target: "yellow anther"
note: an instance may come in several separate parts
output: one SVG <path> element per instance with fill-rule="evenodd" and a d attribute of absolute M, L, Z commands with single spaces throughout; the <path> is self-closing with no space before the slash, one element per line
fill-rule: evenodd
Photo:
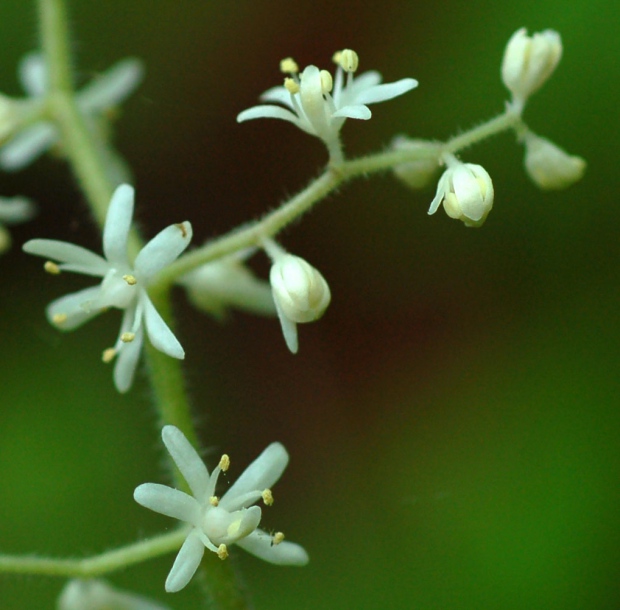
<path fill-rule="evenodd" d="M 216 496 L 211 496 L 209 499 L 209 503 L 213 506 L 218 506 L 219 504 L 219 498 Z"/>
<path fill-rule="evenodd" d="M 263 491 L 261 495 L 264 503 L 265 505 L 270 506 L 274 503 L 274 498 L 271 490 L 267 488 Z"/>
<path fill-rule="evenodd" d="M 273 535 L 272 543 L 273 545 L 277 545 L 281 543 L 285 538 L 285 536 L 283 532 L 278 532 Z"/>
<path fill-rule="evenodd" d="M 132 286 L 137 284 L 137 280 L 134 275 L 129 274 L 127 274 L 122 276 L 122 278 L 128 285 Z"/>
<path fill-rule="evenodd" d="M 340 64 L 342 53 L 341 51 L 338 51 L 334 53 L 332 57 L 332 60 L 335 64 L 340 65 Z"/>
<path fill-rule="evenodd" d="M 121 334 L 120 338 L 122 342 L 127 343 L 128 343 L 132 342 L 135 338 L 135 333 L 129 332 L 125 332 Z"/>
<path fill-rule="evenodd" d="M 344 69 L 347 72 L 351 73 L 356 72 L 359 64 L 359 59 L 357 54 L 355 51 L 348 49 L 344 49 L 344 50 L 334 55 L 334 61 Z"/>
<path fill-rule="evenodd" d="M 332 76 L 329 72 L 325 70 L 320 70 L 321 87 L 322 93 L 325 94 L 331 92 L 333 84 Z"/>
<path fill-rule="evenodd" d="M 103 351 L 102 356 L 102 361 L 105 363 L 109 363 L 113 360 L 117 353 L 115 349 L 113 348 L 108 348 Z"/>
<path fill-rule="evenodd" d="M 220 460 L 219 464 L 219 468 L 224 472 L 225 472 L 229 469 L 230 465 L 230 459 L 228 455 L 227 454 L 223 454 Z"/>
<path fill-rule="evenodd" d="M 61 273 L 60 267 L 55 263 L 51 261 L 47 261 L 44 265 L 44 270 L 48 273 L 53 275 L 57 275 Z"/>
<path fill-rule="evenodd" d="M 297 74 L 299 71 L 299 67 L 297 63 L 290 57 L 280 60 L 280 70 L 282 73 Z"/>
<path fill-rule="evenodd" d="M 223 542 L 222 544 L 220 544 L 217 551 L 217 555 L 221 560 L 225 560 L 228 556 L 228 552 L 227 547 Z"/>
<path fill-rule="evenodd" d="M 66 322 L 68 318 L 67 314 L 61 313 L 57 313 L 52 316 L 52 322 L 57 325 L 61 325 L 65 322 Z"/>
<path fill-rule="evenodd" d="M 300 86 L 298 82 L 292 78 L 288 77 L 284 79 L 284 87 L 290 92 L 288 93 L 294 94 L 298 93 L 300 89 Z"/>

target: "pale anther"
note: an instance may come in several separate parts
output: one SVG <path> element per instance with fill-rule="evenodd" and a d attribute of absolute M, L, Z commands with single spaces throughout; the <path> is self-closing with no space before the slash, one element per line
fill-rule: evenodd
<path fill-rule="evenodd" d="M 229 469 L 230 465 L 230 459 L 228 455 L 227 454 L 223 454 L 220 460 L 219 464 L 219 468 L 224 472 L 225 472 Z"/>
<path fill-rule="evenodd" d="M 117 353 L 117 352 L 115 348 L 106 348 L 102 353 L 102 361 L 105 363 L 110 363 L 115 357 Z"/>
<path fill-rule="evenodd" d="M 135 338 L 135 333 L 129 332 L 125 332 L 121 334 L 120 338 L 122 342 L 127 343 L 128 343 L 132 342 Z"/>
<path fill-rule="evenodd" d="M 217 551 L 217 556 L 222 560 L 224 560 L 229 556 L 226 544 L 222 543 L 223 544 L 220 544 Z"/>
<path fill-rule="evenodd" d="M 68 314 L 60 313 L 56 313 L 58 314 L 54 314 L 52 318 L 52 322 L 55 324 L 60 325 L 67 321 L 68 316 L 66 315 Z"/>
<path fill-rule="evenodd" d="M 132 286 L 137 284 L 137 280 L 134 275 L 128 274 L 122 276 L 122 278 L 128 285 Z"/>
<path fill-rule="evenodd" d="M 281 543 L 285 538 L 285 536 L 283 532 L 276 532 L 273 536 L 273 545 L 277 545 Z"/>
<path fill-rule="evenodd" d="M 48 273 L 53 275 L 57 275 L 61 273 L 60 267 L 55 263 L 51 261 L 47 261 L 44 265 L 44 270 Z"/>
<path fill-rule="evenodd" d="M 299 73 L 299 67 L 297 63 L 290 57 L 283 59 L 280 63 L 280 71 L 284 73 L 295 74 Z"/>
<path fill-rule="evenodd" d="M 265 505 L 270 506 L 274 503 L 274 498 L 271 490 L 267 488 L 263 491 L 261 495 L 264 503 Z"/>
<path fill-rule="evenodd" d="M 359 64 L 359 59 L 357 53 L 354 51 L 349 49 L 345 49 L 338 54 L 338 58 L 335 62 L 339 65 L 347 72 L 353 73 L 356 72 Z"/>
<path fill-rule="evenodd" d="M 326 70 L 320 70 L 321 89 L 322 93 L 326 94 L 331 92 L 333 85 L 333 80 L 331 74 Z"/>
<path fill-rule="evenodd" d="M 209 499 L 209 501 L 210 505 L 214 506 L 218 506 L 219 504 L 219 498 L 216 496 L 211 496 Z"/>
<path fill-rule="evenodd" d="M 294 95 L 300 91 L 300 86 L 298 82 L 292 78 L 288 77 L 284 79 L 284 86 L 287 90 L 290 93 Z"/>

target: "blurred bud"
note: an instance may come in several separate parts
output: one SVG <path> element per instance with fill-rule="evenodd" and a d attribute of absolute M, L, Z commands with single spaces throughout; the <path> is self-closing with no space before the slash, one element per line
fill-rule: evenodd
<path fill-rule="evenodd" d="M 559 33 L 552 30 L 546 30 L 529 37 L 526 29 L 522 28 L 513 34 L 506 47 L 501 68 L 502 79 L 506 87 L 512 92 L 516 110 L 520 112 L 525 102 L 530 95 L 540 88 L 553 72 L 560 60 L 562 53 L 562 45 Z"/>
<path fill-rule="evenodd" d="M 582 157 L 569 155 L 562 149 L 547 139 L 528 132 L 524 138 L 525 150 L 524 164 L 527 173 L 538 187 L 545 190 L 558 190 L 566 188 L 582 178 L 586 168 L 586 162 Z"/>
<path fill-rule="evenodd" d="M 483 224 L 493 205 L 494 192 L 491 177 L 481 165 L 457 162 L 446 170 L 439 180 L 436 195 L 427 213 L 434 214 L 442 202 L 448 216 L 463 221 L 467 227 L 478 227 Z"/>
<path fill-rule="evenodd" d="M 433 180 L 439 168 L 439 163 L 437 158 L 426 158 L 415 161 L 405 163 L 395 166 L 393 170 L 396 177 L 409 187 L 413 189 L 420 189 L 430 184 Z M 397 136 L 392 142 L 392 148 L 395 150 L 428 150 L 430 146 L 437 146 L 430 142 L 419 139 L 410 139 L 404 136 Z"/>

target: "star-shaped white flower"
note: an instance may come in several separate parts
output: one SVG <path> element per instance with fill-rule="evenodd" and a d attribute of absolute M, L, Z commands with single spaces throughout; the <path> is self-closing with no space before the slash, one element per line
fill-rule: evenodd
<path fill-rule="evenodd" d="M 94 127 L 94 120 L 102 117 L 105 113 L 119 104 L 131 94 L 141 81 L 144 72 L 140 60 L 129 58 L 120 61 L 81 89 L 76 96 L 77 106 L 89 123 L 89 127 Z M 0 168 L 9 171 L 18 170 L 26 166 L 55 144 L 59 139 L 59 132 L 51 121 L 40 119 L 18 130 L 0 149 Z M 14 101 L 13 122 L 22 114 L 28 118 L 34 107 L 43 103 L 48 91 L 48 73 L 43 56 L 35 52 L 26 55 L 20 62 L 18 69 L 18 75 L 22 85 L 29 97 L 26 101 L 18 100 Z"/>
<path fill-rule="evenodd" d="M 163 442 L 191 490 L 193 495 L 159 484 L 147 483 L 138 486 L 134 492 L 134 499 L 143 506 L 157 512 L 190 524 L 191 528 L 179 552 L 165 583 L 166 592 L 176 592 L 185 587 L 194 575 L 202 559 L 206 547 L 224 560 L 228 555 L 228 545 L 236 544 L 265 561 L 280 565 L 305 565 L 309 560 L 306 552 L 299 544 L 283 541 L 284 535 L 280 532 L 270 535 L 258 528 L 261 518 L 261 508 L 252 504 L 262 498 L 266 505 L 273 504 L 273 496 L 270 488 L 280 477 L 287 465 L 289 457 L 285 448 L 279 443 L 271 443 L 220 498 L 215 495 L 217 481 L 220 473 L 227 470 L 230 463 L 228 456 L 224 455 L 211 475 L 197 453 L 183 434 L 178 428 L 168 425 L 162 429 Z"/>
<path fill-rule="evenodd" d="M 346 49 L 334 55 L 334 60 L 338 66 L 334 80 L 329 72 L 310 65 L 300 75 L 297 64 L 291 58 L 281 61 L 281 70 L 291 76 L 285 80 L 284 86 L 273 87 L 261 95 L 260 100 L 274 104 L 281 104 L 285 108 L 275 105 L 261 105 L 250 108 L 237 115 L 237 122 L 260 118 L 273 118 L 289 121 L 304 131 L 320 138 L 326 143 L 333 161 L 342 161 L 339 137 L 339 132 L 347 118 L 367 120 L 373 115 L 366 105 L 389 100 L 405 93 L 416 87 L 418 83 L 415 79 L 405 78 L 391 84 L 381 84 L 381 73 L 374 71 L 365 72 L 356 79 L 352 76 L 358 66 L 358 57 L 354 51 Z M 345 85 L 344 71 L 347 73 Z"/>
<path fill-rule="evenodd" d="M 51 323 L 63 330 L 73 330 L 108 308 L 113 307 L 124 310 L 120 333 L 115 346 L 104 351 L 103 358 L 106 363 L 118 356 L 114 371 L 115 386 L 122 393 L 130 388 L 141 349 L 145 327 L 149 339 L 155 348 L 174 358 L 184 359 L 184 349 L 155 308 L 148 295 L 148 286 L 158 272 L 171 263 L 186 249 L 193 235 L 190 222 L 170 225 L 143 246 L 132 265 L 127 257 L 127 242 L 132 220 L 134 203 L 134 188 L 128 185 L 121 185 L 115 191 L 108 210 L 103 235 L 103 249 L 105 258 L 79 246 L 57 240 L 35 239 L 24 244 L 23 249 L 28 253 L 59 261 L 59 265 L 48 260 L 44 268 L 52 274 L 68 271 L 104 278 L 99 285 L 70 294 L 53 301 L 47 308 L 47 316 Z"/>

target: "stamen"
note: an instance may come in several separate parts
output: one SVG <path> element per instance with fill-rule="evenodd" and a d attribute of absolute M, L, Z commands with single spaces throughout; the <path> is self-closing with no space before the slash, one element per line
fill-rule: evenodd
<path fill-rule="evenodd" d="M 358 56 L 356 52 L 350 49 L 344 49 L 344 50 L 335 54 L 333 58 L 334 61 L 343 68 L 343 70 L 349 73 L 353 73 L 356 72 L 359 64 L 359 60 Z"/>
<path fill-rule="evenodd" d="M 129 343 L 133 341 L 135 338 L 135 333 L 131 332 L 123 332 L 120 337 L 121 341 L 125 343 Z"/>
<path fill-rule="evenodd" d="M 224 560 L 229 556 L 226 544 L 222 543 L 223 544 L 220 544 L 217 550 L 217 556 L 222 560 Z"/>
<path fill-rule="evenodd" d="M 127 274 L 122 276 L 122 278 L 128 285 L 132 286 L 137 284 L 137 280 L 134 275 L 129 274 Z"/>
<path fill-rule="evenodd" d="M 284 87 L 290 92 L 288 93 L 294 94 L 298 93 L 300 89 L 300 87 L 299 83 L 294 80 L 293 78 L 287 77 L 284 81 Z"/>
<path fill-rule="evenodd" d="M 274 501 L 274 498 L 271 490 L 267 488 L 263 491 L 261 495 L 264 503 L 265 505 L 269 506 L 273 505 Z"/>
<path fill-rule="evenodd" d="M 326 94 L 331 92 L 333 86 L 333 82 L 331 74 L 325 70 L 321 70 L 320 73 L 321 84 L 322 94 Z"/>
<path fill-rule="evenodd" d="M 280 70 L 282 73 L 295 74 L 299 73 L 299 67 L 297 63 L 290 57 L 283 59 L 280 63 Z"/>
<path fill-rule="evenodd" d="M 44 270 L 48 273 L 52 275 L 59 275 L 61 272 L 60 267 L 55 263 L 51 261 L 47 261 L 44 265 Z"/>
<path fill-rule="evenodd" d="M 68 318 L 67 314 L 61 313 L 57 313 L 52 316 L 52 322 L 57 325 L 61 325 L 65 322 L 66 322 Z"/>
<path fill-rule="evenodd" d="M 211 496 L 209 499 L 209 503 L 213 506 L 215 507 L 219 505 L 219 498 L 216 496 Z"/>
<path fill-rule="evenodd" d="M 113 360 L 117 353 L 116 349 L 112 348 L 108 348 L 103 351 L 102 356 L 102 361 L 105 363 L 109 363 Z"/>
<path fill-rule="evenodd" d="M 230 459 L 228 455 L 227 454 L 223 454 L 218 465 L 220 469 L 224 472 L 225 472 L 229 469 L 230 465 Z"/>
<path fill-rule="evenodd" d="M 285 538 L 285 536 L 283 532 L 278 532 L 273 535 L 272 544 L 273 545 L 277 545 L 281 543 Z"/>

